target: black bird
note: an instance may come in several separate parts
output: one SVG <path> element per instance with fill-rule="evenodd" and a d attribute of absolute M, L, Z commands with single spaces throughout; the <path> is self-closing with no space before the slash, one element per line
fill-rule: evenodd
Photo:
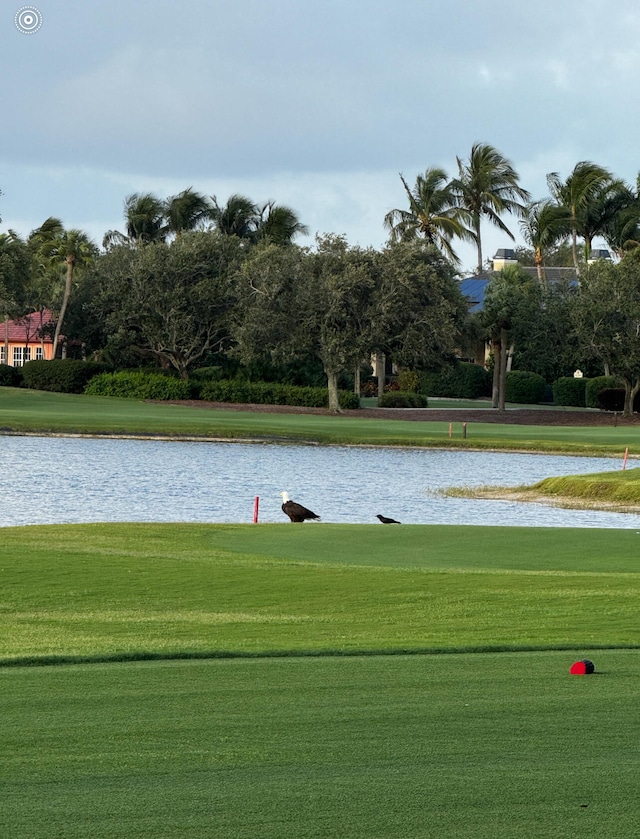
<path fill-rule="evenodd" d="M 283 502 L 281 509 L 289 517 L 292 522 L 299 523 L 303 522 L 308 519 L 320 519 L 320 517 L 307 508 L 289 499 L 287 492 L 280 492 Z"/>
<path fill-rule="evenodd" d="M 392 518 L 386 517 L 382 515 L 379 514 L 376 516 L 382 524 L 400 524 L 400 522 Z"/>

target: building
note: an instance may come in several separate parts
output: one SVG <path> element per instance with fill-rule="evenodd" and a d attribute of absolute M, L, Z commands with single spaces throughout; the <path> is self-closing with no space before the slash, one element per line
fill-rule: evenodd
<path fill-rule="evenodd" d="M 50 360 L 53 356 L 53 328 L 55 324 L 55 320 L 51 311 L 46 309 L 38 312 L 31 313 L 21 318 L 0 323 L 0 363 L 15 367 L 19 367 L 31 360 Z"/>

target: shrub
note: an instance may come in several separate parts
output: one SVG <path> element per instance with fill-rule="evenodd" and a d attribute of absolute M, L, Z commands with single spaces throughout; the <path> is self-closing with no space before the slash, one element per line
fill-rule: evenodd
<path fill-rule="evenodd" d="M 584 378 L 568 377 L 561 377 L 554 382 L 552 386 L 554 403 L 559 406 L 586 407 L 586 387 L 588 379 Z"/>
<path fill-rule="evenodd" d="M 104 373 L 93 378 L 86 387 L 85 392 L 90 395 L 123 397 L 127 398 L 159 400 L 181 400 L 190 398 L 190 390 L 188 382 L 158 373 L 132 372 L 116 372 L 114 373 Z"/>
<path fill-rule="evenodd" d="M 189 374 L 189 379 L 192 381 L 196 381 L 201 383 L 209 381 L 218 381 L 224 378 L 224 372 L 222 366 L 209 366 L 207 367 L 197 368 Z"/>
<path fill-rule="evenodd" d="M 12 366 L 4 364 L 0 364 L 0 386 L 19 387 L 23 385 L 23 375 L 22 368 Z"/>
<path fill-rule="evenodd" d="M 436 373 L 423 372 L 420 376 L 419 392 L 428 396 L 464 399 L 472 399 L 491 395 L 492 380 L 491 373 L 480 365 L 464 362 L 458 362 L 453 368 Z"/>
<path fill-rule="evenodd" d="M 525 371 L 511 371 L 506 374 L 505 389 L 505 401 L 521 404 L 537 404 L 543 400 L 546 387 L 546 383 L 543 377 L 536 373 Z"/>
<path fill-rule="evenodd" d="M 606 411 L 611 411 L 622 412 L 624 408 L 625 392 L 624 388 L 604 388 L 599 391 L 597 399 L 598 403 L 597 407 Z"/>
<path fill-rule="evenodd" d="M 201 399 L 209 401 L 248 404 L 276 404 L 307 407 L 328 407 L 328 389 L 323 387 L 302 387 L 275 383 L 251 382 L 236 379 L 213 382 L 207 382 L 202 385 L 201 392 Z M 359 407 L 359 399 L 353 392 L 338 390 L 340 407 L 348 409 L 354 409 Z"/>
<path fill-rule="evenodd" d="M 23 378 L 25 387 L 38 390 L 71 393 L 82 393 L 90 379 L 111 369 L 107 364 L 71 359 L 55 359 L 50 361 L 42 360 L 35 360 L 27 362 L 23 367 Z"/>
<path fill-rule="evenodd" d="M 403 370 L 399 372 L 397 380 L 399 389 L 402 392 L 417 393 L 419 389 L 420 379 L 420 375 L 418 372 L 411 370 Z"/>
<path fill-rule="evenodd" d="M 385 408 L 424 408 L 428 407 L 428 398 L 421 394 L 410 392 L 396 391 L 384 393 L 378 400 L 378 407 Z"/>
<path fill-rule="evenodd" d="M 585 397 L 586 407 L 597 408 L 602 408 L 599 397 L 601 391 L 607 389 L 615 388 L 619 387 L 619 380 L 614 376 L 600 376 L 589 379 L 586 386 Z"/>

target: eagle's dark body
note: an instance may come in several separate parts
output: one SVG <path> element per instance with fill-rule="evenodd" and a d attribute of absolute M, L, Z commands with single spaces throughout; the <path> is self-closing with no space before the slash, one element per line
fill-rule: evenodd
<path fill-rule="evenodd" d="M 299 523 L 312 519 L 316 520 L 321 518 L 319 516 L 307 508 L 289 499 L 287 493 L 281 493 L 283 499 L 283 503 L 281 508 L 285 514 L 289 517 L 292 522 Z"/>
<path fill-rule="evenodd" d="M 382 515 L 379 514 L 376 516 L 382 524 L 400 524 L 400 522 L 392 518 L 386 517 Z"/>

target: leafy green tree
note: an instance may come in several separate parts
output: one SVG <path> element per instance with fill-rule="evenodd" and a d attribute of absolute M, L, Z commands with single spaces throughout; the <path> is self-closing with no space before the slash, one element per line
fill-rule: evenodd
<path fill-rule="evenodd" d="M 508 355 L 513 355 L 516 340 L 523 324 L 529 323 L 536 311 L 540 310 L 540 285 L 517 265 L 507 267 L 493 276 L 489 282 L 485 295 L 482 319 L 491 336 L 494 359 L 493 392 L 492 396 L 493 406 L 501 411 L 505 411 L 505 394 L 506 376 L 509 366 Z"/>
<path fill-rule="evenodd" d="M 256 239 L 265 240 L 278 245 L 284 245 L 291 244 L 298 235 L 308 235 L 309 230 L 307 226 L 301 223 L 296 213 L 288 206 L 275 204 L 274 202 L 268 202 L 260 211 L 260 215 L 256 229 Z"/>
<path fill-rule="evenodd" d="M 117 247 L 104 254 L 96 264 L 94 281 L 100 296 L 100 307 L 108 336 L 105 352 L 106 357 L 131 352 L 141 359 L 152 359 L 161 367 L 175 370 L 182 379 L 188 378 L 189 370 L 210 353 L 228 348 L 231 343 L 230 333 L 231 317 L 236 300 L 231 277 L 240 256 L 237 241 L 212 232 L 199 232 L 184 233 L 171 244 L 151 243 L 140 249 Z"/>
<path fill-rule="evenodd" d="M 103 245 L 105 249 L 118 245 L 126 245 L 139 247 L 154 242 L 161 242 L 165 240 L 168 230 L 165 220 L 166 203 L 151 193 L 134 193 L 125 198 L 124 213 L 126 228 L 126 235 L 114 229 L 109 231 L 104 236 Z"/>
<path fill-rule="evenodd" d="M 90 265 L 97 255 L 98 249 L 85 232 L 77 229 L 65 229 L 61 221 L 54 217 L 50 217 L 38 228 L 29 235 L 29 244 L 36 260 L 40 292 L 41 297 L 45 287 L 51 299 L 50 308 L 57 312 L 53 342 L 53 359 L 55 357 L 64 322 L 66 312 L 72 292 L 77 272 Z M 53 299 L 59 295 L 58 285 L 62 285 L 61 299 L 58 305 Z"/>
<path fill-rule="evenodd" d="M 625 253 L 640 246 L 640 175 L 638 175 L 635 192 L 629 189 L 630 201 L 616 211 L 612 218 L 607 221 L 604 227 L 603 235 L 609 247 L 620 257 Z"/>
<path fill-rule="evenodd" d="M 355 369 L 371 353 L 373 321 L 372 307 L 376 288 L 374 251 L 349 248 L 343 236 L 326 236 L 318 239 L 316 253 L 296 247 L 283 247 L 267 241 L 252 249 L 237 272 L 240 291 L 240 315 L 234 334 L 241 359 L 246 363 L 255 359 L 266 358 L 278 365 L 297 359 L 303 360 L 312 354 L 320 358 L 327 380 L 330 410 L 339 412 L 338 381 L 342 371 Z"/>
<path fill-rule="evenodd" d="M 27 245 L 15 231 L 0 234 L 0 311 L 4 316 L 5 322 L 24 314 L 32 270 L 31 254 Z M 4 357 L 8 364 L 8 331 L 5 326 Z"/>
<path fill-rule="evenodd" d="M 547 175 L 547 183 L 551 194 L 557 206 L 564 208 L 568 215 L 571 234 L 573 263 L 577 274 L 580 270 L 580 264 L 578 259 L 577 240 L 579 236 L 593 236 L 593 226 L 586 221 L 593 216 L 593 207 L 598 204 L 611 188 L 613 183 L 613 177 L 607 169 L 589 161 L 580 161 L 574 168 L 572 172 L 564 182 L 556 172 Z M 585 250 L 590 252 L 590 239 L 585 238 Z"/>
<path fill-rule="evenodd" d="M 415 370 L 423 369 L 438 370 L 445 364 L 453 361 L 464 338 L 464 332 L 468 322 L 468 302 L 461 294 L 455 270 L 436 248 L 421 241 L 390 244 L 380 253 L 378 259 L 380 278 L 376 294 L 374 342 L 374 351 L 390 354 L 399 365 Z"/>
<path fill-rule="evenodd" d="M 220 205 L 216 196 L 212 196 L 213 206 L 211 212 L 211 218 L 217 230 L 226 235 L 234 235 L 241 239 L 254 240 L 260 221 L 260 211 L 256 204 L 246 197 L 239 194 L 233 194 L 228 199 L 226 204 Z"/>
<path fill-rule="evenodd" d="M 545 256 L 548 251 L 569 235 L 569 222 L 567 210 L 548 201 L 538 201 L 528 204 L 525 208 L 520 224 L 520 228 L 524 239 L 533 248 L 533 259 L 540 284 L 546 283 L 546 278 L 544 270 Z"/>
<path fill-rule="evenodd" d="M 457 263 L 459 259 L 451 244 L 454 237 L 469 241 L 475 241 L 475 236 L 465 225 L 469 212 L 457 206 L 455 194 L 444 170 L 436 167 L 430 167 L 423 174 L 417 176 L 415 186 L 411 189 L 401 174 L 400 177 L 408 199 L 409 209 L 393 209 L 385 216 L 384 225 L 390 232 L 392 242 L 410 241 L 416 238 L 421 238 L 440 249 L 442 253 Z"/>
<path fill-rule="evenodd" d="M 624 382 L 625 392 L 624 414 L 630 416 L 633 412 L 633 400 L 640 389 L 640 251 L 631 251 L 619 264 L 597 263 L 589 267 L 582 278 L 572 311 L 574 327 L 581 351 L 586 357 L 597 359 L 610 374 L 616 376 Z"/>
<path fill-rule="evenodd" d="M 477 244 L 477 272 L 482 273 L 483 259 L 481 233 L 481 221 L 485 219 L 508 235 L 513 241 L 514 237 L 500 217 L 505 213 L 520 215 L 524 212 L 524 203 L 530 199 L 530 194 L 519 185 L 519 176 L 510 161 L 491 145 L 478 143 L 473 145 L 469 159 L 465 162 L 457 156 L 458 176 L 451 183 L 451 189 L 456 198 L 457 206 L 469 213 L 471 231 Z"/>
<path fill-rule="evenodd" d="M 167 199 L 165 203 L 164 214 L 167 224 L 167 232 L 178 236 L 185 232 L 201 229 L 211 218 L 212 205 L 206 197 L 196 192 L 190 187 L 178 194 Z"/>
<path fill-rule="evenodd" d="M 338 411 L 338 378 L 342 371 L 359 371 L 363 361 L 371 354 L 375 341 L 375 327 L 377 320 L 377 262 L 375 253 L 372 249 L 349 248 L 344 237 L 329 235 L 318 238 L 316 252 L 312 257 L 312 272 L 310 292 L 312 303 L 312 320 L 318 354 L 322 362 L 327 378 L 330 410 Z"/>
<path fill-rule="evenodd" d="M 257 361 L 267 361 L 274 365 L 289 364 L 314 352 L 309 303 L 310 270 L 309 251 L 298 247 L 284 247 L 265 241 L 249 251 L 244 259 L 237 265 L 234 277 L 237 299 L 232 326 L 232 335 L 236 346 L 233 352 L 245 365 Z"/>

